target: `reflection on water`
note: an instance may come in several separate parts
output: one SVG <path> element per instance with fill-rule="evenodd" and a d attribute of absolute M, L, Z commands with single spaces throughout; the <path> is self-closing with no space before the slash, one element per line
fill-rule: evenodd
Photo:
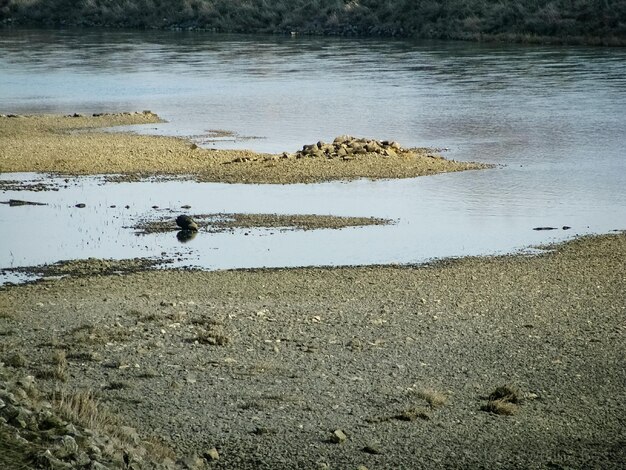
<path fill-rule="evenodd" d="M 39 200 L 51 206 L 10 208 L 0 205 L 0 240 L 7 249 L 0 253 L 0 267 L 56 260 L 79 255 L 124 257 L 172 255 L 206 267 L 397 262 L 410 262 L 436 257 L 505 251 L 575 234 L 626 228 L 626 119 L 626 50 L 617 48 L 554 47 L 395 40 L 213 35 L 200 33 L 92 31 L 0 31 L 0 112 L 101 112 L 152 109 L 170 122 L 145 126 L 140 132 L 192 136 L 202 143 L 212 130 L 226 131 L 230 140 L 207 144 L 279 152 L 344 134 L 397 140 L 406 146 L 450 147 L 449 158 L 497 163 L 498 169 L 399 181 L 300 186 L 176 185 L 180 183 L 99 186 L 88 178 L 56 194 L 4 192 L 0 198 Z M 273 235 L 261 232 L 252 237 L 201 234 L 184 246 L 171 236 L 136 237 L 124 229 L 134 217 L 149 215 L 152 206 L 171 207 L 192 202 L 195 212 L 264 212 L 380 216 L 400 219 L 397 226 Z M 34 217 L 46 231 L 21 234 L 12 223 L 18 210 L 20 217 Z M 533 231 L 533 226 L 572 226 L 572 231 L 545 233 Z M 64 239 L 61 233 L 71 228 L 83 238 Z M 68 206 L 88 201 L 88 208 L 68 210 Z M 256 136 L 262 139 L 243 139 L 237 136 Z M 185 194 L 183 200 L 168 194 Z"/>
<path fill-rule="evenodd" d="M 508 252 L 539 244 L 567 239 L 575 235 L 611 231 L 624 218 L 624 208 L 620 209 L 621 219 L 614 219 L 615 212 L 592 201 L 581 203 L 574 199 L 563 198 L 559 204 L 545 205 L 542 200 L 526 201 L 525 207 L 484 206 L 479 195 L 453 189 L 473 184 L 488 172 L 478 171 L 396 181 L 362 181 L 313 185 L 242 185 L 197 183 L 181 181 L 103 184 L 100 178 L 78 178 L 74 184 L 55 192 L 20 195 L 28 200 L 48 202 L 46 206 L 0 206 L 0 238 L 8 249 L 0 252 L 0 267 L 28 266 L 75 258 L 120 258 L 145 257 L 174 260 L 173 266 L 195 266 L 212 269 L 314 265 L 334 265 L 423 262 L 435 258 Z M 394 225 L 327 230 L 289 231 L 250 229 L 221 233 L 178 231 L 137 236 L 132 228 L 140 219 L 174 217 L 179 214 L 230 213 L 234 212 L 370 216 L 393 219 Z M 546 226 L 560 227 L 551 231 L 537 231 L 532 229 Z M 25 230 L 21 221 L 29 221 L 29 230 Z M 87 207 L 77 208 L 76 201 L 82 201 Z M 571 226 L 572 230 L 561 230 L 562 226 Z"/>
<path fill-rule="evenodd" d="M 178 241 L 182 243 L 186 243 L 192 240 L 197 236 L 198 232 L 197 230 L 181 230 L 177 232 L 176 237 Z"/>

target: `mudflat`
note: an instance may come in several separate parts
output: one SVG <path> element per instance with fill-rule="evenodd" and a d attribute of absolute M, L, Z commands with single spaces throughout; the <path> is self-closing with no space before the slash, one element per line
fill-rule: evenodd
<path fill-rule="evenodd" d="M 269 469 L 296 468 L 589 468 L 618 469 L 626 459 L 625 392 L 626 233 L 576 239 L 539 256 L 522 255 L 445 261 L 423 266 L 387 266 L 226 271 L 146 271 L 102 275 L 94 268 L 86 275 L 0 288 L 0 352 L 7 381 L 29 377 L 42 394 L 87 392 L 139 434 L 134 443 L 159 441 L 172 452 L 162 463 L 187 468 Z M 26 431 L 6 417 L 0 441 Z M 141 456 L 119 455 L 119 467 L 130 459 L 140 466 Z M 12 440 L 14 452 L 28 445 Z M 38 451 L 52 445 L 42 437 Z"/>
<path fill-rule="evenodd" d="M 357 153 L 324 156 L 322 152 L 305 154 L 296 152 L 278 155 L 264 154 L 243 150 L 214 150 L 201 148 L 184 139 L 170 137 L 138 135 L 129 132 L 123 133 L 103 132 L 101 128 L 162 122 L 156 114 L 145 111 L 136 113 L 100 114 L 91 116 L 69 115 L 0 116 L 0 172 L 45 172 L 70 175 L 105 174 L 122 175 L 129 179 L 147 176 L 185 175 L 198 181 L 238 183 L 305 183 L 337 180 L 406 178 L 446 172 L 488 168 L 485 164 L 447 160 L 429 149 L 405 149 L 384 152 L 362 146 Z"/>

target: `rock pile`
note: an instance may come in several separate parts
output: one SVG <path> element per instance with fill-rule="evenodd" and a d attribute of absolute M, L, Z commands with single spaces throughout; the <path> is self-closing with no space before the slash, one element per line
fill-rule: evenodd
<path fill-rule="evenodd" d="M 25 376 L 15 380 L 7 380 L 7 369 L 0 364 L 0 448 L 4 448 L 0 455 L 0 468 L 17 468 L 20 464 L 27 468 L 74 469 L 91 469 L 95 470 L 119 468 L 134 469 L 152 468 L 166 470 L 177 468 L 177 463 L 167 458 L 155 459 L 140 439 L 135 429 L 123 425 L 118 428 L 118 436 L 114 437 L 95 429 L 89 429 L 68 420 L 60 414 L 54 401 L 41 398 L 41 393 L 35 386 L 34 376 Z"/>
<path fill-rule="evenodd" d="M 335 138 L 332 143 L 317 142 L 316 144 L 304 145 L 302 149 L 295 154 L 295 158 L 323 158 L 332 159 L 337 158 L 345 160 L 349 160 L 353 159 L 358 155 L 362 155 L 371 154 L 383 157 L 394 157 L 407 152 L 400 144 L 394 141 L 357 138 L 347 135 L 343 135 Z"/>

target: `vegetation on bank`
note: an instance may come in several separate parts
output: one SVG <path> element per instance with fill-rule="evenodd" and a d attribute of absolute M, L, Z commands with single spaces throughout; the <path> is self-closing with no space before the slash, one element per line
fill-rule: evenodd
<path fill-rule="evenodd" d="M 290 33 L 330 35 L 395 36 L 441 39 L 486 40 L 496 39 L 535 42 L 558 42 L 626 45 L 626 0 L 439 0 L 165 0 L 0 0 L 0 23 L 24 25 L 175 29 L 200 29 L 221 32 L 254 33 Z"/>

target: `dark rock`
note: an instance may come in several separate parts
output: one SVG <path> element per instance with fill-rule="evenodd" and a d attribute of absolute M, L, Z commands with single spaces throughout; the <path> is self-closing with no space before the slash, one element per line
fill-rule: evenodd
<path fill-rule="evenodd" d="M 85 208 L 86 206 L 87 205 L 83 203 L 79 203 L 75 205 L 75 207 L 80 208 Z"/>
<path fill-rule="evenodd" d="M 198 230 L 198 226 L 196 222 L 189 216 L 185 215 L 181 215 L 176 218 L 176 223 L 182 230 L 196 231 Z"/>
<path fill-rule="evenodd" d="M 372 444 L 368 444 L 361 450 L 364 452 L 373 455 L 378 455 L 382 453 L 380 449 L 376 445 Z"/>
<path fill-rule="evenodd" d="M 11 199 L 8 201 L 4 201 L 0 202 L 0 203 L 4 204 L 8 204 L 10 207 L 28 205 L 47 205 L 46 203 L 42 203 L 22 200 Z"/>
<path fill-rule="evenodd" d="M 562 230 L 568 230 L 572 228 L 569 226 L 564 226 L 563 225 Z"/>

